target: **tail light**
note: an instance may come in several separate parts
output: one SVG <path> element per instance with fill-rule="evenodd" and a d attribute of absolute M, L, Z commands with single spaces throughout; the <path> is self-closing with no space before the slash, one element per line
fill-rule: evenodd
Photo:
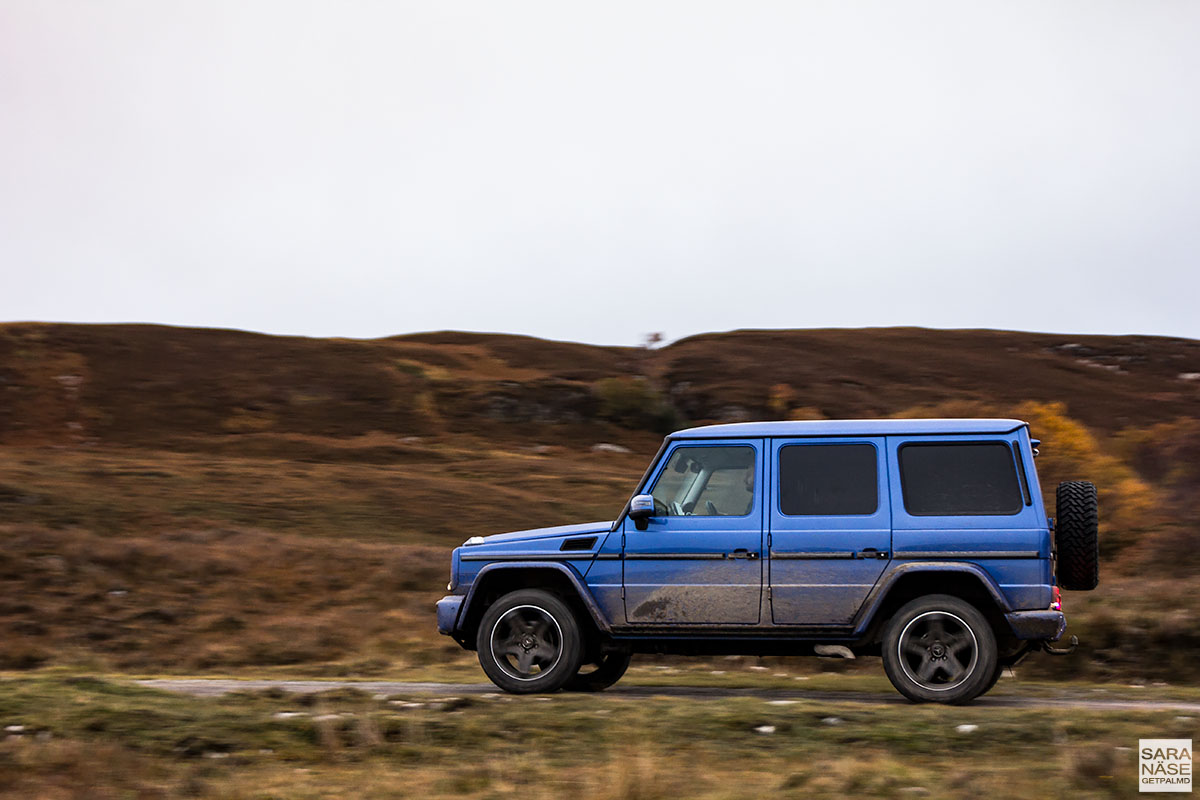
<path fill-rule="evenodd" d="M 1061 592 L 1060 587 L 1055 584 L 1052 588 L 1052 601 L 1050 605 L 1050 610 L 1062 611 Z"/>

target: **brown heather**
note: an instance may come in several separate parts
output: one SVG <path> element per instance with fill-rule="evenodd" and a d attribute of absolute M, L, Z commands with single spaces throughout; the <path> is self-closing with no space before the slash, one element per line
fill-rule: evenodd
<path fill-rule="evenodd" d="M 0 325 L 0 627 L 0 666 L 16 670 L 62 663 L 120 669 L 191 671 L 290 666 L 332 674 L 365 674 L 468 659 L 433 630 L 432 605 L 446 580 L 449 549 L 470 535 L 609 517 L 619 508 L 659 442 L 659 426 L 774 417 L 951 416 L 1006 415 L 1028 419 L 1044 445 L 1039 467 L 1047 498 L 1058 480 L 1090 477 L 1102 490 L 1104 573 L 1100 591 L 1066 598 L 1068 614 L 1089 655 L 1068 667 L 1097 677 L 1174 678 L 1193 675 L 1200 660 L 1179 657 L 1200 642 L 1197 602 L 1200 533 L 1194 496 L 1200 485 L 1200 383 L 1180 376 L 1200 371 L 1200 342 L 1149 337 L 1072 337 L 987 331 L 880 330 L 748 332 L 699 336 L 654 351 L 541 341 L 524 337 L 445 333 L 367 341 L 303 339 L 155 326 Z M 624 445 L 631 453 L 593 452 L 599 441 Z M 1034 671 L 1064 670 L 1063 664 L 1038 662 Z"/>
<path fill-rule="evenodd" d="M 221 798 L 562 797 L 635 798 L 714 797 L 1129 796 L 1137 762 L 1130 749 L 1139 736 L 1196 736 L 1193 717 L 1164 712 L 935 708 L 806 700 L 781 708 L 750 698 L 476 698 L 401 704 L 350 690 L 298 697 L 270 691 L 215 700 L 177 697 L 129 685 L 128 673 L 481 680 L 472 657 L 434 631 L 433 604 L 445 587 L 450 549 L 470 535 L 609 517 L 621 506 L 668 426 L 749 419 L 999 415 L 1026 418 L 1044 443 L 1039 468 L 1047 497 L 1059 479 L 1092 478 L 1101 489 L 1103 558 L 1101 589 L 1064 598 L 1081 650 L 1071 659 L 1033 658 L 1019 668 L 1021 693 L 1134 693 L 1138 690 L 1066 684 L 1065 678 L 1172 685 L 1155 691 L 1193 700 L 1200 665 L 1200 389 L 1200 343 L 1177 339 L 901 329 L 730 333 L 694 337 L 654 351 L 541 341 L 524 337 L 442 333 L 368 341 L 306 339 L 160 327 L 0 324 L 0 724 L 24 728 L 0 740 L 0 798 Z M 644 659 L 630 671 L 630 682 L 887 690 L 877 664 L 724 659 L 717 663 Z M 629 453 L 592 450 L 597 442 L 622 445 Z M 963 720 L 980 725 L 977 735 L 955 732 Z"/>

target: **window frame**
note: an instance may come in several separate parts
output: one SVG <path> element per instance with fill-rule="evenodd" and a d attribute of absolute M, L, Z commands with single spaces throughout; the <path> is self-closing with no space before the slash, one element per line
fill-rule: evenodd
<path fill-rule="evenodd" d="M 671 514 L 655 518 L 666 519 L 743 519 L 753 516 L 758 510 L 759 489 L 762 479 L 759 448 L 750 443 L 718 442 L 679 444 L 663 454 L 660 467 L 656 470 L 648 484 L 640 493 L 652 495 L 657 485 L 669 468 L 671 461 L 677 453 L 685 449 L 740 448 L 749 450 L 751 454 L 750 466 L 755 470 L 755 482 L 750 509 L 744 514 L 737 515 L 729 514 L 689 514 L 679 515 Z"/>
<path fill-rule="evenodd" d="M 1023 501 L 1025 506 L 1032 506 L 1032 491 L 1029 484 L 1029 480 L 1025 465 L 1021 444 L 1019 439 L 1015 439 L 1009 442 L 1016 462 L 1017 470 Z"/>
<path fill-rule="evenodd" d="M 1030 504 L 1025 501 L 1017 464 L 1014 458 L 1020 454 L 1014 454 L 1012 446 L 1006 439 L 981 439 L 940 441 L 936 439 L 930 440 L 901 442 L 896 449 L 896 470 L 900 486 L 901 504 L 906 514 L 913 517 L 1013 517 L 1021 514 Z M 1013 474 L 1016 504 L 1012 511 L 998 512 L 987 511 L 961 512 L 925 512 L 913 511 L 908 505 L 908 482 L 904 465 L 903 453 L 906 448 L 935 447 L 987 446 L 1004 448 L 1008 453 Z"/>

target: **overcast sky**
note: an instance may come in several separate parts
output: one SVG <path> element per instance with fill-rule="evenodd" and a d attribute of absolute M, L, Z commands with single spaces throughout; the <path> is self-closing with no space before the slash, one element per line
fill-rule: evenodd
<path fill-rule="evenodd" d="M 145 321 L 359 338 L 445 328 L 517 332 L 562 339 L 631 344 L 655 330 L 669 338 L 729 328 L 912 325 L 1200 336 L 1200 2 L 563 3 L 460 2 L 0 0 L 0 320 Z"/>

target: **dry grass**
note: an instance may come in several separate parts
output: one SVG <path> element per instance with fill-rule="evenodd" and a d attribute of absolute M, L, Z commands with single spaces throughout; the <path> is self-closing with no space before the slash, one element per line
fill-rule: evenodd
<path fill-rule="evenodd" d="M 609 517 L 619 509 L 650 455 L 644 450 L 636 454 L 571 452 L 564 447 L 537 453 L 528 446 L 504 449 L 484 440 L 463 437 L 450 444 L 407 445 L 384 463 L 364 463 L 356 458 L 379 449 L 379 436 L 329 444 L 318 438 L 293 436 L 285 443 L 299 451 L 293 460 L 253 454 L 256 439 L 245 444 L 251 455 L 123 448 L 0 447 L 0 504 L 6 521 L 84 527 L 101 533 L 121 535 L 154 534 L 182 527 L 221 527 L 252 528 L 371 541 L 456 545 L 472 534 Z M 340 458 L 318 459 L 309 451 L 320 447 L 338 450 Z"/>
<path fill-rule="evenodd" d="M 0 614 L 10 634 L 0 652 L 0 667 L 25 668 L 51 662 L 93 663 L 111 668 L 199 670 L 240 666 L 335 662 L 348 659 L 366 674 L 385 665 L 421 664 L 444 655 L 449 640 L 436 641 L 428 615 L 445 575 L 445 551 L 424 547 L 341 542 L 272 533 L 215 529 L 174 531 L 153 538 L 101 536 L 76 529 L 58 530 L 32 526 L 7 526 L 0 531 L 5 543 L 0 572 L 5 588 Z"/>
<path fill-rule="evenodd" d="M 1196 721 L 1171 712 L 1113 712 L 795 702 L 785 706 L 751 698 L 700 700 L 657 698 L 623 699 L 606 696 L 385 698 L 349 691 L 297 696 L 280 693 L 249 693 L 211 700 L 174 696 L 88 679 L 9 680 L 0 699 L 0 721 L 26 728 L 0 745 L 0 797 L 92 798 L 119 797 L 293 798 L 494 797 L 515 795 L 546 799 L 573 796 L 635 800 L 667 798 L 997 796 L 1128 796 L 1135 792 L 1136 739 L 1145 736 L 1195 736 Z M 966 733 L 956 728 L 965 723 L 978 727 Z"/>
<path fill-rule="evenodd" d="M 1 504 L 8 522 L 0 525 L 0 628 L 5 636 L 0 668 L 25 669 L 52 664 L 183 672 L 287 667 L 325 675 L 372 675 L 470 662 L 470 656 L 434 632 L 432 608 L 445 583 L 449 549 L 470 535 L 606 516 L 620 506 L 649 455 L 579 452 L 564 447 L 509 450 L 456 438 L 452 443 L 408 443 L 405 458 L 379 464 L 347 456 L 333 461 L 294 461 L 210 452 L 181 452 L 128 448 L 0 448 Z M 1179 524 L 1147 530 L 1120 562 L 1106 561 L 1101 591 L 1066 596 L 1070 629 L 1084 644 L 1075 659 L 1030 659 L 1033 675 L 1178 682 L 1200 678 L 1200 664 L 1192 656 L 1200 644 L 1200 583 L 1163 544 L 1182 529 Z M 1050 446 L 1043 458 L 1045 476 L 1091 471 L 1090 458 L 1104 459 L 1111 471 L 1114 456 L 1090 438 L 1085 448 L 1068 450 L 1070 465 Z M 293 435 L 292 443 L 374 451 L 386 438 L 381 434 L 333 442 Z M 1163 509 L 1179 502 L 1166 491 Z"/>
<path fill-rule="evenodd" d="M 659 441 L 645 426 L 673 408 L 697 421 L 769 416 L 1024 415 L 1046 441 L 1039 465 L 1047 497 L 1058 478 L 1095 477 L 1101 485 L 1106 541 L 1102 589 L 1066 599 L 1069 617 L 1086 650 L 1075 659 L 1035 664 L 1040 673 L 1180 681 L 1197 677 L 1200 528 L 1194 505 L 1200 389 L 1177 374 L 1200 370 L 1200 343 L 1144 337 L 1065 337 L 974 331 L 931 332 L 918 330 L 755 332 L 695 337 L 655 351 L 546 342 L 520 337 L 446 333 L 372 341 L 314 340 L 143 326 L 1 325 L 0 335 L 0 630 L 0 667 L 25 669 L 54 663 L 98 668 L 185 671 L 290 668 L 343 676 L 470 661 L 433 629 L 432 606 L 446 578 L 449 549 L 471 535 L 610 517 L 620 507 Z M 625 444 L 629 454 L 591 451 L 600 440 Z"/>

